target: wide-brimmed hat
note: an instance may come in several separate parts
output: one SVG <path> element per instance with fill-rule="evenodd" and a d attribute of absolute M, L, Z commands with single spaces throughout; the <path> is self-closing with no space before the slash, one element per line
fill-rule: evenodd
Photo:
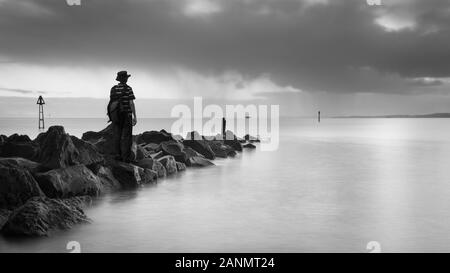
<path fill-rule="evenodd" d="M 127 71 L 121 71 L 117 73 L 117 75 L 116 80 L 119 81 L 122 79 L 125 79 L 131 76 Z"/>

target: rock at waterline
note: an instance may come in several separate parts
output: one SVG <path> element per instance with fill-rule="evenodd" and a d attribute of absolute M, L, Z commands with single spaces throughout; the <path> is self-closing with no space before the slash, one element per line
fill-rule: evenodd
<path fill-rule="evenodd" d="M 226 131 L 226 136 L 224 142 L 224 144 L 228 145 L 236 151 L 241 152 L 242 152 L 242 145 L 239 141 L 237 137 L 235 136 L 233 132 L 229 131 Z"/>
<path fill-rule="evenodd" d="M 135 188 L 145 184 L 151 183 L 156 181 L 158 177 L 158 173 L 150 169 L 145 169 L 131 164 L 115 161 L 111 161 L 109 165 L 112 171 L 114 177 L 121 183 L 122 187 L 127 188 Z"/>
<path fill-rule="evenodd" d="M 77 197 L 69 199 L 52 199 L 45 197 L 33 197 L 27 201 L 24 205 L 18 208 L 12 212 L 2 230 L 2 232 L 8 235 L 46 236 L 50 234 L 51 231 L 59 229 L 68 229 L 79 223 L 87 223 L 89 220 L 83 210 L 84 207 L 90 204 L 91 200 L 89 197 Z"/>
<path fill-rule="evenodd" d="M 249 143 L 244 145 L 243 144 L 243 148 L 250 149 L 256 149 L 256 146 L 253 144 Z"/>
<path fill-rule="evenodd" d="M 212 160 L 216 159 L 215 158 L 215 155 L 211 148 L 205 140 L 184 140 L 183 143 L 184 146 L 192 148 L 194 150 L 202 155 L 206 158 Z"/>
<path fill-rule="evenodd" d="M 23 168 L 19 168 L 13 167 L 6 165 L 0 164 L 0 208 L 10 208 L 24 204 L 28 199 L 37 196 L 44 196 L 44 194 L 41 190 L 38 184 L 29 171 Z"/>
<path fill-rule="evenodd" d="M 180 162 L 176 162 L 177 171 L 179 172 L 184 171 L 186 170 L 186 166 L 185 164 Z"/>
<path fill-rule="evenodd" d="M 163 165 L 166 170 L 168 176 L 172 174 L 177 173 L 177 169 L 176 162 L 173 156 L 167 155 L 168 156 L 164 156 L 156 160 L 159 162 Z"/>
<path fill-rule="evenodd" d="M 229 157 L 229 156 L 233 157 L 236 155 L 236 151 L 235 153 L 234 149 L 227 145 L 223 144 L 223 142 L 221 141 L 215 140 L 211 140 L 213 141 L 209 141 L 208 143 L 214 153 L 216 157 L 225 158 Z"/>
<path fill-rule="evenodd" d="M 98 196 L 102 191 L 102 184 L 99 178 L 89 169 L 83 165 L 78 165 L 65 168 L 57 169 L 42 173 L 35 174 L 35 177 L 41 189 L 48 197 L 55 198 L 62 198 L 85 195 L 94 196 Z"/>
<path fill-rule="evenodd" d="M 244 136 L 244 140 L 249 142 L 252 143 L 258 143 L 261 141 L 256 137 L 254 137 L 248 134 Z"/>
<path fill-rule="evenodd" d="M 192 157 L 188 159 L 187 166 L 192 167 L 204 167 L 211 166 L 215 165 L 215 164 L 208 160 L 202 157 Z"/>
<path fill-rule="evenodd" d="M 187 155 L 186 154 L 183 150 L 184 150 L 184 145 L 176 141 L 165 141 L 167 142 L 162 142 L 160 145 L 162 151 L 164 155 L 170 155 L 174 157 L 176 161 L 183 163 L 185 163 L 187 159 Z"/>
<path fill-rule="evenodd" d="M 162 178 L 166 177 L 167 173 L 166 170 L 162 164 L 158 161 L 151 158 L 145 158 L 137 163 L 136 165 L 144 169 L 150 169 L 156 172 L 158 178 Z"/>
<path fill-rule="evenodd" d="M 121 183 L 115 178 L 113 174 L 111 169 L 109 167 L 98 164 L 93 164 L 95 165 L 90 165 L 88 168 L 99 178 L 102 186 L 102 193 L 109 192 L 110 192 L 121 189 L 122 187 Z"/>

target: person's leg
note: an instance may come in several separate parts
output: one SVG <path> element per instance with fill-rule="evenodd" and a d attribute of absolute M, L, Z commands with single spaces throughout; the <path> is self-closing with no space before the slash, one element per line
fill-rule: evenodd
<path fill-rule="evenodd" d="M 121 147 L 122 157 L 124 161 L 130 161 L 132 160 L 131 156 L 132 138 L 132 119 L 131 114 L 127 115 L 124 115 L 124 120 L 122 129 L 121 142 Z"/>

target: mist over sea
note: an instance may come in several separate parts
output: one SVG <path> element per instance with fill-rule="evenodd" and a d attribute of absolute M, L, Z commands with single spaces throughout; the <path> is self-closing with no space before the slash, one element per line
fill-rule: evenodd
<path fill-rule="evenodd" d="M 137 190 L 122 191 L 100 197 L 85 212 L 94 222 L 77 226 L 69 231 L 59 231 L 47 238 L 0 238 L 0 252 L 68 252 L 65 245 L 70 241 L 79 241 L 82 252 L 337 252 L 366 252 L 367 242 L 378 241 L 385 252 L 421 252 L 450 251 L 450 119 L 323 119 L 320 125 L 315 119 L 285 118 L 280 121 L 280 148 L 273 152 L 245 151 L 233 159 L 219 159 L 214 162 L 217 166 L 201 169 L 189 169 L 185 172 Z M 46 126 L 63 125 L 68 133 L 80 137 L 84 131 L 98 131 L 106 127 L 106 119 L 46 119 Z M 0 118 L 0 134 L 25 133 L 34 138 L 38 133 L 36 119 L 10 119 Z M 140 119 L 134 133 L 150 130 L 170 129 L 173 119 Z"/>

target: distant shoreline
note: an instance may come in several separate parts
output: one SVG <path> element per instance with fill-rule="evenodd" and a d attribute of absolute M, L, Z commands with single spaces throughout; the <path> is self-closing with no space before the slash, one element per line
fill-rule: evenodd
<path fill-rule="evenodd" d="M 340 116 L 330 117 L 333 118 L 450 118 L 450 113 L 434 113 L 434 114 L 414 115 L 388 115 L 368 116 Z"/>

